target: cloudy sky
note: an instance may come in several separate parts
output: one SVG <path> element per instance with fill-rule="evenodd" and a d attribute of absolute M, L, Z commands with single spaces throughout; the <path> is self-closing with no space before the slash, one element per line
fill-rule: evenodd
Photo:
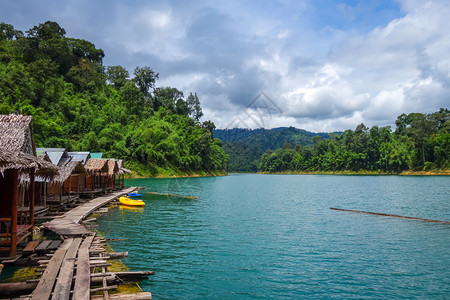
<path fill-rule="evenodd" d="M 206 120 L 213 120 L 218 128 L 241 127 L 267 127 L 292 126 L 317 132 L 353 129 L 362 122 L 368 126 L 379 125 L 392 125 L 400 113 L 420 112 L 429 113 L 450 105 L 450 0 L 380 0 L 376 1 L 358 0 L 267 0 L 239 1 L 189 0 L 183 1 L 105 0 L 39 0 L 1 0 L 0 5 L 0 21 L 8 23 L 23 31 L 48 20 L 58 22 L 67 32 L 67 36 L 89 40 L 105 51 L 104 66 L 121 65 L 132 73 L 136 66 L 149 66 L 161 75 L 157 85 L 176 87 L 186 93 L 196 92 L 202 104 Z"/>

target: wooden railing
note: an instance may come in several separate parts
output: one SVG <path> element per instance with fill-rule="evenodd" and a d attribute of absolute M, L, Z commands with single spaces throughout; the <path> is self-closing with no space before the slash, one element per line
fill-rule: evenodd
<path fill-rule="evenodd" d="M 11 248 L 11 242 L 12 232 L 11 234 L 12 228 L 12 218 L 4 217 L 0 217 L 0 251 L 5 252 L 9 252 Z"/>

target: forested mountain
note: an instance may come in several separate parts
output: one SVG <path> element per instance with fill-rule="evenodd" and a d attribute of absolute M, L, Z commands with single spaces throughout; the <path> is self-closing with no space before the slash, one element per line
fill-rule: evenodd
<path fill-rule="evenodd" d="M 102 63 L 105 53 L 89 41 L 67 37 L 65 30 L 56 23 L 49 21 L 34 27 L 24 33 L 15 29 L 12 25 L 0 23 L 0 114 L 6 114 L 16 112 L 34 116 L 35 145 L 43 147 L 63 147 L 73 151 L 83 151 L 104 152 L 106 157 L 123 158 L 127 166 L 146 175 L 179 175 L 185 173 L 198 173 L 224 171 L 228 156 L 223 151 L 221 141 L 213 138 L 212 131 L 215 127 L 211 121 L 199 123 L 202 111 L 197 95 L 190 93 L 186 98 L 182 91 L 172 87 L 158 87 L 157 82 L 159 75 L 148 66 L 136 67 L 132 80 L 126 69 L 120 66 L 109 66 L 105 68 Z"/>
<path fill-rule="evenodd" d="M 379 171 L 389 173 L 396 173 L 407 170 L 425 170 L 450 169 L 450 110 L 442 108 L 439 112 L 428 114 L 414 113 L 400 115 L 396 121 L 396 129 L 392 132 L 390 127 L 382 127 L 374 126 L 370 129 L 363 124 L 358 125 L 355 130 L 348 130 L 339 135 L 332 135 L 332 139 L 316 140 L 313 147 L 298 145 L 294 147 L 285 147 L 265 152 L 260 161 L 259 170 L 263 172 L 281 172 L 290 171 L 294 172 L 317 171 Z"/>
<path fill-rule="evenodd" d="M 224 150 L 229 156 L 228 171 L 235 172 L 257 172 L 259 161 L 263 153 L 270 149 L 274 150 L 283 147 L 291 148 L 296 145 L 309 146 L 313 145 L 315 136 L 329 138 L 328 133 L 314 133 L 292 127 L 283 127 L 271 129 L 243 129 L 239 128 L 229 129 L 220 129 L 214 130 L 214 136 L 222 141 Z"/>

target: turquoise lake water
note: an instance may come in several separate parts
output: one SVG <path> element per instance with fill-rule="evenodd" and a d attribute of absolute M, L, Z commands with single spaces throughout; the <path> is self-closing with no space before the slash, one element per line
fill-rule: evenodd
<path fill-rule="evenodd" d="M 450 177 L 427 176 L 357 176 L 236 174 L 222 177 L 171 179 L 135 179 L 126 181 L 126 185 L 145 187 L 143 199 L 147 205 L 142 209 L 113 208 L 99 219 L 100 229 L 109 238 L 122 238 L 128 241 L 110 242 L 115 251 L 129 251 L 129 258 L 122 260 L 132 270 L 153 270 L 156 274 L 140 284 L 143 290 L 152 292 L 154 299 L 434 299 L 450 299 L 450 225 L 330 210 L 331 207 L 378 212 L 450 221 Z M 146 194 L 147 191 L 195 196 L 196 200 Z"/>

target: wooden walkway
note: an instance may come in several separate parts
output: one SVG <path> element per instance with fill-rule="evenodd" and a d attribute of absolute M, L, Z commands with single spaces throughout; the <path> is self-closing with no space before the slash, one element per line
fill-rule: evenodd
<path fill-rule="evenodd" d="M 121 195 L 130 193 L 136 189 L 135 187 L 131 187 L 122 190 L 118 192 L 96 198 L 77 207 L 65 213 L 62 218 L 55 219 L 49 222 L 43 223 L 44 227 L 54 232 L 59 235 L 70 237 L 89 235 L 92 233 L 79 223 L 90 214 L 97 209 Z"/>
<path fill-rule="evenodd" d="M 105 240 L 95 237 L 95 233 L 89 231 L 79 223 L 97 209 L 121 195 L 134 191 L 137 188 L 131 187 L 116 193 L 94 199 L 66 213 L 63 217 L 43 224 L 47 228 L 60 235 L 66 237 L 54 254 L 50 254 L 52 259 L 39 261 L 45 269 L 35 289 L 28 299 L 90 299 L 92 292 L 103 291 L 103 299 L 111 299 L 108 290 L 118 288 L 114 283 L 118 273 L 107 272 L 107 264 L 106 259 L 111 258 L 105 253 L 104 244 Z M 51 241 L 39 243 L 30 243 L 28 251 L 39 251 L 39 247 L 47 250 L 51 245 Z M 130 299 L 151 299 L 151 292 L 132 295 Z M 91 288 L 93 277 L 101 277 L 100 288 Z M 145 274 L 130 274 L 142 280 L 154 272 L 139 272 Z M 96 268 L 101 268 L 102 273 L 94 273 Z"/>

